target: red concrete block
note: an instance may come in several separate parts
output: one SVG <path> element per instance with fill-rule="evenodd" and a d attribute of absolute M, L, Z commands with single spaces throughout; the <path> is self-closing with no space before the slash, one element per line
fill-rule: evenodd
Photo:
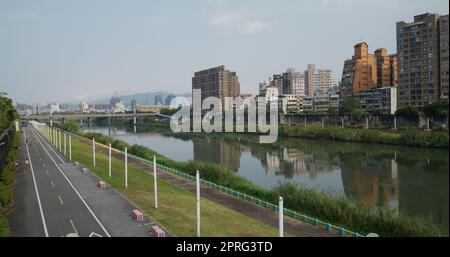
<path fill-rule="evenodd" d="M 107 188 L 106 187 L 106 183 L 103 181 L 99 181 L 98 184 L 101 189 Z"/>
<path fill-rule="evenodd" d="M 159 226 L 155 225 L 150 228 L 152 228 L 151 230 L 151 234 L 156 237 L 165 237 L 165 233 Z"/>
<path fill-rule="evenodd" d="M 143 215 L 141 211 L 137 210 L 133 210 L 133 214 L 132 215 L 134 220 L 139 221 L 143 221 Z"/>

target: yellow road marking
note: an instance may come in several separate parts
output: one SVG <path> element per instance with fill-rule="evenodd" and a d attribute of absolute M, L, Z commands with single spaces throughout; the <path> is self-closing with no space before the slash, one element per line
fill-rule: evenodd
<path fill-rule="evenodd" d="M 55 187 L 55 185 L 52 179 L 51 182 L 52 187 Z"/>
<path fill-rule="evenodd" d="M 58 195 L 59 200 L 62 206 L 64 204 L 61 197 Z"/>
<path fill-rule="evenodd" d="M 73 229 L 76 234 L 78 234 L 78 233 L 72 220 L 70 218 L 69 220 Z"/>

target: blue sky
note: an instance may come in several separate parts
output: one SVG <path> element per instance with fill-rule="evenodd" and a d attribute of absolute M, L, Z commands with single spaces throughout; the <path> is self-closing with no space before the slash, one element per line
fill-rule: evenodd
<path fill-rule="evenodd" d="M 223 64 L 228 68 L 237 72 L 241 83 L 241 92 L 257 93 L 258 83 L 274 73 L 281 72 L 290 66 L 303 71 L 308 63 L 315 63 L 318 67 L 332 68 L 336 79 L 341 76 L 343 60 L 353 55 L 353 45 L 360 40 L 368 41 L 370 50 L 385 46 L 390 54 L 395 52 L 395 23 L 400 20 L 411 21 L 415 15 L 425 12 L 448 13 L 449 6 L 447 1 L 439 0 L 322 0 L 312 1 L 218 0 L 167 0 L 163 1 L 117 0 L 28 0 L 0 0 L 0 91 L 4 91 L 17 102 L 29 102 L 64 101 L 95 96 L 110 96 L 115 90 L 122 94 L 153 91 L 190 92 L 192 72 Z"/>

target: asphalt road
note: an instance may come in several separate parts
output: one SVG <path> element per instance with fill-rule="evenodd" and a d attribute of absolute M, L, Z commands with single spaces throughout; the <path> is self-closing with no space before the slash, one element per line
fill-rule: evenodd
<path fill-rule="evenodd" d="M 79 193 L 67 178 L 60 167 L 66 163 L 62 156 L 29 127 L 22 129 L 23 134 L 21 148 L 24 158 L 29 160 L 29 164 L 20 176 L 21 180 L 27 183 L 26 190 L 21 190 L 20 195 L 20 199 L 27 199 L 28 205 L 21 210 L 16 209 L 11 215 L 10 221 L 13 235 L 21 236 L 21 232 L 27 233 L 22 236 L 66 236 L 71 233 L 86 237 L 92 235 L 109 236 L 108 232 L 79 194 Z M 25 221 L 27 223 L 21 225 L 27 229 L 18 229 L 14 232 L 15 225 Z M 19 216 L 15 218 L 14 212 L 21 212 Z M 25 215 L 32 216 L 30 221 Z"/>

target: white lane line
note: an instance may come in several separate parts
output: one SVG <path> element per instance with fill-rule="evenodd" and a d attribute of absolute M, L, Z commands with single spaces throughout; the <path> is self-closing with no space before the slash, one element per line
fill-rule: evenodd
<path fill-rule="evenodd" d="M 58 195 L 59 200 L 62 206 L 63 205 L 64 205 L 63 201 L 60 195 Z"/>
<path fill-rule="evenodd" d="M 45 236 L 48 237 L 50 237 L 49 236 L 45 219 L 41 203 L 39 193 L 36 182 L 34 171 L 33 167 L 29 150 L 28 145 L 28 143 L 26 143 L 26 147 L 29 163 L 32 174 L 33 181 L 35 189 L 39 207 L 42 221 L 44 229 Z M 26 139 L 26 132 L 24 131 L 25 138 L 25 142 L 27 142 Z"/>
<path fill-rule="evenodd" d="M 59 155 L 46 141 L 46 140 L 43 139 L 39 133 L 36 133 L 33 129 L 32 131 L 36 138 L 37 137 L 42 138 L 42 140 L 50 149 L 58 158 L 62 163 L 63 164 L 65 164 L 65 162 Z"/>
<path fill-rule="evenodd" d="M 60 172 L 69 184 L 86 207 L 104 232 L 108 237 L 111 237 L 107 230 L 105 228 L 94 213 L 88 205 L 84 200 L 76 189 L 71 182 L 64 173 L 53 158 L 42 143 L 40 139 L 38 137 L 37 139 L 38 141 L 41 146 L 48 155 L 56 167 Z"/>
<path fill-rule="evenodd" d="M 77 230 L 72 220 L 73 219 L 69 219 L 69 220 L 74 231 L 77 235 L 79 235 Z"/>

